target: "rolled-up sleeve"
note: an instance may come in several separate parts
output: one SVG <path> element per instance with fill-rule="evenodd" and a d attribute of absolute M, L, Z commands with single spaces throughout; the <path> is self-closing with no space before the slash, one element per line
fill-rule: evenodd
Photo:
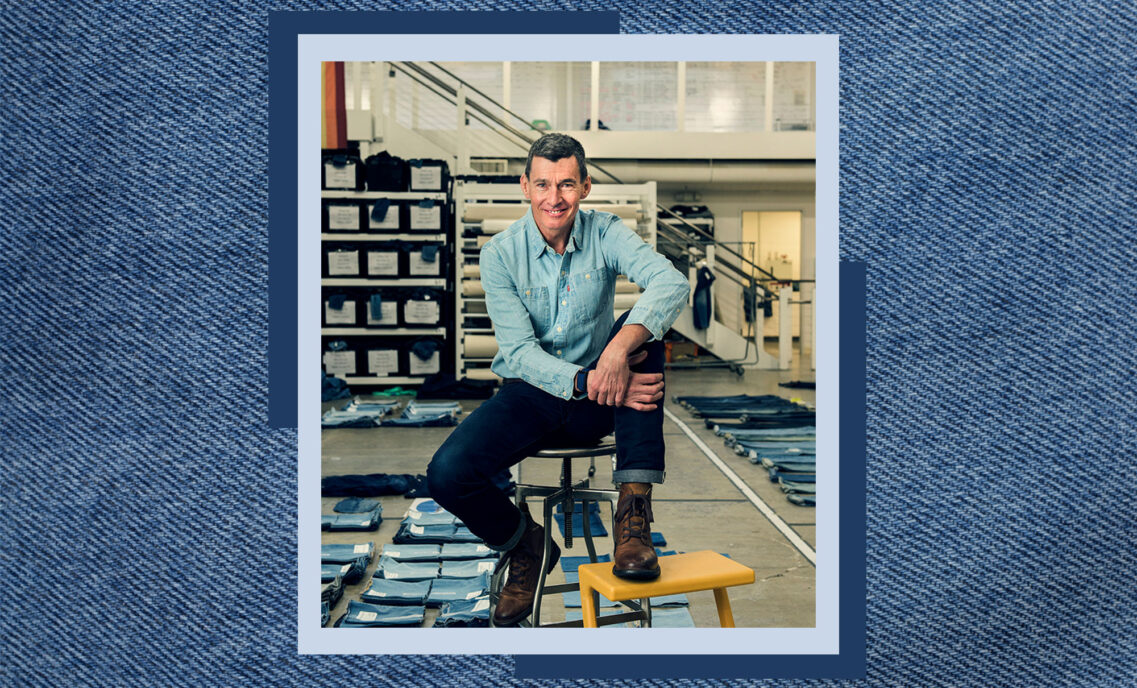
<path fill-rule="evenodd" d="M 617 272 L 627 275 L 630 280 L 644 289 L 629 315 L 626 324 L 640 324 L 648 329 L 654 339 L 661 339 L 687 304 L 690 292 L 689 280 L 679 272 L 668 259 L 658 253 L 617 217 L 613 217 L 612 221 L 602 232 L 601 239 L 606 258 Z"/>
<path fill-rule="evenodd" d="M 538 341 L 528 312 L 519 296 L 517 287 L 496 247 L 491 241 L 482 248 L 479 261 L 482 285 L 486 295 L 487 310 L 494 326 L 494 335 L 505 362 L 516 375 L 532 385 L 561 398 L 568 399 L 573 395 L 572 380 L 579 367 L 544 351 Z"/>

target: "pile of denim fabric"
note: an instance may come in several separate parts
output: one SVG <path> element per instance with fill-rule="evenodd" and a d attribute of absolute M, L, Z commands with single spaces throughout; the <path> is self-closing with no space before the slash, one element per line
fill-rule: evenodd
<path fill-rule="evenodd" d="M 335 513 L 322 515 L 322 529 L 332 531 L 375 531 L 382 522 L 382 506 L 378 501 L 371 499 L 363 499 L 356 496 L 341 500 L 332 508 Z"/>
<path fill-rule="evenodd" d="M 354 544 L 326 544 L 321 546 L 321 562 L 325 565 L 336 565 L 340 567 L 340 573 L 343 583 L 352 584 L 359 581 L 362 577 L 373 558 L 375 550 L 374 542 Z M 326 575 L 327 568 L 324 569 Z"/>
<path fill-rule="evenodd" d="M 367 428 L 381 426 L 381 418 L 391 413 L 398 405 L 398 401 L 391 399 L 372 399 L 358 396 L 341 409 L 330 409 L 322 415 L 321 426 L 327 428 Z"/>
<path fill-rule="evenodd" d="M 415 499 L 403 520 L 404 527 L 419 537 L 410 544 L 396 542 L 384 545 L 372 579 L 358 600 L 350 600 L 347 612 L 334 623 L 340 627 L 365 627 L 418 625 L 423 622 L 426 608 L 440 608 L 435 627 L 489 626 L 488 590 L 491 576 L 498 562 L 498 554 L 480 541 L 465 542 L 455 538 L 457 528 L 465 529 L 461 522 L 430 499 Z"/>
<path fill-rule="evenodd" d="M 388 426 L 421 427 L 450 427 L 458 424 L 457 416 L 462 412 L 458 401 L 439 401 L 425 402 L 417 400 L 413 400 L 408 403 L 401 416 L 384 420 L 381 425 Z"/>
<path fill-rule="evenodd" d="M 393 540 L 394 544 L 433 544 L 482 543 L 481 539 L 474 535 L 456 516 L 446 511 L 431 499 L 421 498 L 413 501 Z"/>
<path fill-rule="evenodd" d="M 724 439 L 724 443 L 736 453 L 765 468 L 771 481 L 777 483 L 790 502 L 802 506 L 816 506 L 816 413 L 814 409 L 774 395 L 736 395 L 727 397 L 676 397 L 675 401 L 705 420 L 706 425 Z M 718 421 L 719 419 L 735 419 L 739 422 Z"/>

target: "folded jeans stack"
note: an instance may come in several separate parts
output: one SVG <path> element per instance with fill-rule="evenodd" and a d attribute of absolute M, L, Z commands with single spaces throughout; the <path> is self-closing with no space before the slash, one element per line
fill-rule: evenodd
<path fill-rule="evenodd" d="M 400 417 L 384 420 L 382 425 L 388 425 L 410 427 L 447 427 L 457 425 L 457 417 L 461 412 L 461 408 L 458 402 L 423 402 L 414 399 L 406 407 Z"/>
<path fill-rule="evenodd" d="M 488 596 L 482 596 L 472 599 L 455 600 L 442 605 L 439 614 L 432 627 L 488 627 L 490 615 L 490 601 Z"/>
<path fill-rule="evenodd" d="M 353 628 L 398 626 L 412 626 L 421 624 L 425 617 L 425 608 L 421 606 L 379 605 L 364 603 L 350 600 L 347 613 L 336 621 L 336 627 Z"/>
<path fill-rule="evenodd" d="M 374 399 L 355 397 L 351 402 L 341 409 L 330 409 L 322 415 L 321 423 L 322 427 L 376 427 L 380 425 L 382 417 L 392 412 L 398 405 L 397 401 L 389 399 Z"/>

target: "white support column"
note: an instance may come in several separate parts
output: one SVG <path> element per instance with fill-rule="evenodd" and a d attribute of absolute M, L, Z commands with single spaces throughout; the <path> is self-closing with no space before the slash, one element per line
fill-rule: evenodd
<path fill-rule="evenodd" d="M 371 62 L 371 107 L 373 126 L 373 140 L 378 143 L 385 142 L 387 134 L 387 120 L 389 116 L 387 109 L 388 104 L 386 96 L 387 92 L 386 88 L 388 67 L 386 61 Z"/>
<path fill-rule="evenodd" d="M 591 130 L 595 131 L 599 130 L 599 103 L 600 81 L 600 63 L 595 61 L 591 63 L 591 85 L 590 96 L 591 100 L 590 107 Z"/>
<path fill-rule="evenodd" d="M 779 304 L 778 323 L 779 327 L 778 350 L 779 369 L 784 370 L 789 369 L 792 355 L 792 315 L 790 301 L 792 293 L 792 287 L 784 286 L 779 289 Z"/>
<path fill-rule="evenodd" d="M 686 92 L 686 63 L 682 61 L 677 63 L 677 131 L 681 132 L 685 132 L 685 114 Z"/>
<path fill-rule="evenodd" d="M 472 171 L 470 167 L 469 144 L 469 129 L 466 123 L 467 112 L 466 87 L 464 83 L 459 83 L 456 94 L 457 114 L 457 174 L 466 174 Z"/>
<path fill-rule="evenodd" d="M 774 62 L 765 62 L 765 112 L 764 131 L 769 132 L 773 132 L 773 111 L 774 89 Z"/>

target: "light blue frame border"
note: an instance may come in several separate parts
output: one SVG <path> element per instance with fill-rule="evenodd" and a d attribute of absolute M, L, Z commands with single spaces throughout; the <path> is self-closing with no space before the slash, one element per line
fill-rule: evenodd
<path fill-rule="evenodd" d="M 838 40 L 836 36 L 682 35 L 583 35 L 559 36 L 475 35 L 302 35 L 298 37 L 297 160 L 297 314 L 298 519 L 298 646 L 301 653 L 468 654 L 579 654 L 836 654 L 839 650 L 839 490 L 838 429 L 839 425 L 838 214 Z M 525 629 L 320 629 L 315 606 L 303 602 L 317 598 L 319 587 L 320 437 L 318 387 L 309 369 L 320 350 L 319 329 L 306 325 L 301 313 L 319 313 L 320 269 L 311 249 L 318 245 L 320 221 L 318 146 L 320 121 L 319 64 L 323 61 L 407 60 L 469 61 L 471 54 L 484 61 L 533 61 L 535 55 L 554 55 L 558 62 L 582 55 L 600 61 L 816 61 L 816 250 L 818 422 L 819 455 L 830 458 L 819 473 L 818 490 L 826 495 L 817 508 L 816 628 L 805 629 L 654 629 L 648 633 L 634 629 L 606 629 L 601 636 L 579 629 L 542 629 L 539 634 Z"/>

